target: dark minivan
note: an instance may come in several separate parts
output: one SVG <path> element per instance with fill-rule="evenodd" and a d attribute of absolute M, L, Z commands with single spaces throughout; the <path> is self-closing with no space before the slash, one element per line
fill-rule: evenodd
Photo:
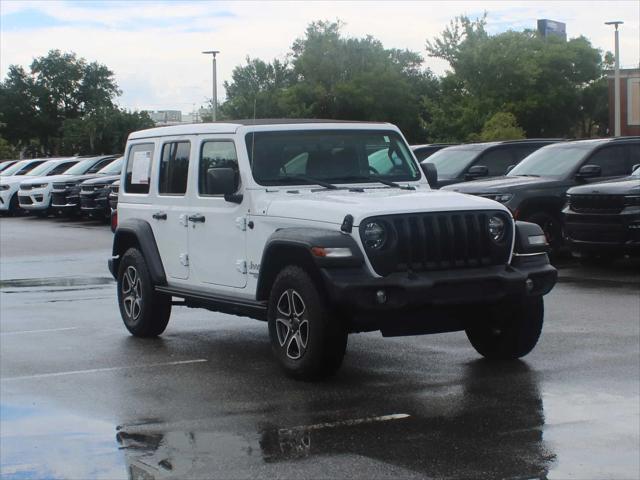
<path fill-rule="evenodd" d="M 437 170 L 438 180 L 437 184 L 438 188 L 448 185 L 477 179 L 485 177 L 494 177 L 506 174 L 509 168 L 514 166 L 530 154 L 542 147 L 560 141 L 557 139 L 529 139 L 525 140 L 516 140 L 466 144 L 447 147 L 436 152 L 421 164 L 425 170 L 425 163 L 433 164 Z"/>
<path fill-rule="evenodd" d="M 533 153 L 504 176 L 488 180 L 482 180 L 449 186 L 444 189 L 487 197 L 502 203 L 510 209 L 516 219 L 532 222 L 541 226 L 552 249 L 556 252 L 563 244 L 563 228 L 561 218 L 561 211 L 566 201 L 567 190 L 571 187 L 628 176 L 640 157 L 640 137 L 617 137 L 611 138 L 564 142 L 546 146 Z"/>

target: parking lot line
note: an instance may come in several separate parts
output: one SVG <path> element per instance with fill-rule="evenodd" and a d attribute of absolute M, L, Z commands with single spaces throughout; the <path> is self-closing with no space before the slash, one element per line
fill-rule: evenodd
<path fill-rule="evenodd" d="M 165 362 L 152 364 L 102 368 L 79 370 L 30 375 L 2 378 L 0 381 L 5 382 L 19 380 L 37 379 L 81 374 L 105 372 L 121 370 L 126 370 L 136 368 L 147 368 L 165 366 L 172 366 L 190 364 L 207 362 L 207 359 L 195 359 L 191 360 L 187 360 L 170 362 Z"/>
<path fill-rule="evenodd" d="M 0 335 L 16 335 L 20 334 L 39 333 L 43 333 L 63 331 L 78 329 L 80 327 L 62 327 L 64 328 L 46 329 L 32 330 L 20 331 L 0 332 Z"/>

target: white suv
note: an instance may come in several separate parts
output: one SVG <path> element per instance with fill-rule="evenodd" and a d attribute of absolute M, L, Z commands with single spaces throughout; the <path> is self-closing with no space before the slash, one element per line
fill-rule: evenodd
<path fill-rule="evenodd" d="M 166 329 L 172 306 L 178 304 L 267 320 L 273 352 L 286 372 L 297 378 L 318 378 L 335 372 L 342 362 L 349 333 L 378 330 L 385 336 L 410 335 L 465 330 L 474 348 L 486 358 L 516 358 L 526 355 L 536 345 L 543 323 L 543 297 L 555 284 L 557 272 L 548 262 L 545 237 L 538 225 L 514 221 L 509 211 L 499 203 L 487 199 L 431 189 L 400 131 L 391 124 L 304 120 L 259 120 L 154 128 L 129 135 L 118 200 L 118 220 L 109 267 L 116 280 L 120 312 L 127 330 L 139 337 L 157 336 Z"/>

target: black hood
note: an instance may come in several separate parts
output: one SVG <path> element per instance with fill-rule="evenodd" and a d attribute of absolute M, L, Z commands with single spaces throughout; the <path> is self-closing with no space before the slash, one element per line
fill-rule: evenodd
<path fill-rule="evenodd" d="M 116 175 L 98 175 L 100 176 L 93 175 L 93 178 L 88 179 L 83 182 L 84 185 L 105 184 L 110 184 L 120 179 L 120 174 Z"/>
<path fill-rule="evenodd" d="M 559 180 L 554 178 L 546 177 L 512 176 L 502 176 L 484 180 L 478 180 L 450 185 L 442 188 L 442 190 L 449 190 L 464 193 L 478 194 L 479 193 L 503 193 L 529 189 L 533 187 L 551 187 L 563 183 Z"/>
<path fill-rule="evenodd" d="M 611 181 L 580 186 L 571 188 L 567 193 L 570 194 L 595 195 L 599 194 L 608 195 L 615 195 L 636 194 L 640 195 L 640 177 L 636 176 L 632 177 L 627 177 Z"/>

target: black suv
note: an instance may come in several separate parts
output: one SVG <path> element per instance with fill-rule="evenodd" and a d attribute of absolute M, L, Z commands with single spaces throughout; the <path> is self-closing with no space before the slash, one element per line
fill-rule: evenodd
<path fill-rule="evenodd" d="M 431 143 L 433 144 L 412 145 L 411 149 L 415 156 L 420 163 L 438 151 L 444 148 L 452 146 L 458 144 L 450 143 Z"/>
<path fill-rule="evenodd" d="M 438 176 L 437 184 L 438 188 L 448 185 L 485 177 L 493 177 L 503 175 L 508 172 L 509 168 L 514 166 L 530 154 L 542 147 L 560 141 L 557 139 L 529 139 L 525 140 L 516 140 L 466 144 L 447 147 L 436 152 L 425 161 L 421 162 L 423 169 L 427 168 L 425 164 L 430 163 L 436 167 Z"/>
<path fill-rule="evenodd" d="M 70 169 L 65 174 L 69 176 L 62 181 L 53 183 L 52 188 L 51 206 L 54 211 L 61 213 L 71 214 L 80 212 L 80 184 L 87 179 L 99 177 L 102 169 L 114 161 L 119 156 L 115 155 L 103 155 L 101 156 L 89 157 Z"/>
<path fill-rule="evenodd" d="M 80 184 L 80 207 L 83 214 L 95 218 L 108 220 L 111 216 L 111 208 L 109 202 L 109 195 L 111 191 L 111 185 L 120 178 L 120 174 L 123 162 L 123 157 L 120 157 L 109 164 L 101 170 L 97 172 L 97 177 L 86 180 Z"/>
<path fill-rule="evenodd" d="M 561 221 L 561 211 L 566 201 L 566 193 L 568 189 L 575 186 L 628 176 L 640 158 L 640 137 L 618 137 L 603 139 L 583 140 L 553 144 L 536 151 L 514 168 L 505 176 L 489 180 L 477 181 L 449 186 L 446 189 L 490 198 L 506 205 L 512 212 L 516 219 L 536 223 L 542 227 L 553 250 L 557 251 L 563 244 L 563 229 Z"/>
<path fill-rule="evenodd" d="M 565 226 L 565 237 L 572 251 L 578 254 L 583 260 L 603 260 L 627 254 L 640 255 L 640 165 L 638 165 L 631 176 L 614 181 L 570 188 L 567 193 L 568 201 L 563 211 Z M 637 150 L 639 157 L 635 160 L 640 162 L 640 150 Z"/>

